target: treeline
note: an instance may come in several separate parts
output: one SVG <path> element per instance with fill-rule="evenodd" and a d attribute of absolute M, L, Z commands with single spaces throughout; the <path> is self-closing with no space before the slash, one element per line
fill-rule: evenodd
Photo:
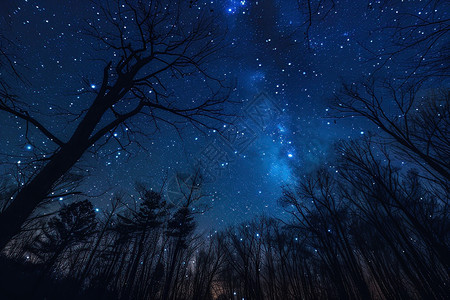
<path fill-rule="evenodd" d="M 134 207 L 125 196 L 114 198 L 107 212 L 100 218 L 88 200 L 67 204 L 55 215 L 35 220 L 8 244 L 4 251 L 1 284 L 2 294 L 12 298 L 81 299 L 381 299 L 445 299 L 449 293 L 449 218 L 448 193 L 449 123 L 449 93 L 441 92 L 425 98 L 413 96 L 413 113 L 405 114 L 389 123 L 382 123 L 384 134 L 337 143 L 334 162 L 301 177 L 297 186 L 286 186 L 280 201 L 289 217 L 278 219 L 264 217 L 208 235 L 199 235 L 195 229 L 195 208 L 200 199 L 197 192 L 202 179 L 197 173 L 191 182 L 191 191 L 184 193 L 185 199 L 177 206 L 170 205 L 161 194 L 142 186 L 137 189 L 140 196 Z M 338 105 L 342 110 L 363 107 L 356 102 L 366 99 L 355 88 L 342 94 Z M 375 117 L 381 115 L 372 108 Z"/>
<path fill-rule="evenodd" d="M 99 153 L 103 146 L 114 141 L 123 149 L 131 144 L 142 145 L 137 136 L 152 137 L 161 122 L 180 130 L 186 123 L 203 130 L 222 127 L 232 114 L 230 95 L 235 86 L 209 72 L 210 63 L 222 55 L 227 40 L 213 9 L 196 1 L 150 1 L 148 6 L 140 1 L 111 0 L 97 5 L 99 12 L 86 29 L 87 45 L 102 43 L 107 51 L 88 55 L 106 59 L 97 89 L 86 82 L 80 93 L 93 96 L 78 109 L 58 109 L 56 126 L 47 127 L 48 113 L 37 109 L 30 99 L 22 99 L 15 81 L 27 82 L 16 62 L 13 41 L 0 34 L 0 111 L 16 122 L 21 121 L 25 139 L 34 150 L 28 159 L 14 165 L 17 175 L 15 187 L 0 184 L 0 299 L 353 299 L 447 299 L 449 294 L 449 269 L 450 95 L 448 87 L 450 53 L 448 49 L 449 25 L 445 1 L 427 1 L 417 16 L 402 7 L 389 26 L 378 28 L 392 38 L 392 45 L 378 49 L 367 48 L 377 62 L 366 81 L 348 84 L 335 97 L 331 118 L 363 118 L 377 134 L 339 142 L 328 162 L 308 174 L 300 174 L 297 185 L 286 186 L 279 201 L 287 213 L 280 219 L 264 217 L 210 235 L 201 235 L 196 228 L 196 215 L 199 211 L 201 176 L 196 173 L 179 206 L 171 205 L 164 196 L 148 187 L 138 186 L 139 200 L 135 201 L 126 195 L 116 195 L 107 209 L 98 214 L 89 200 L 69 202 L 53 213 L 44 207 L 58 196 L 73 194 L 78 179 L 72 173 L 86 152 Z M 187 106 L 182 100 L 196 81 L 195 101 Z M 58 125 L 74 123 L 74 132 L 60 132 Z M 149 127 L 145 131 L 135 124 L 136 119 L 145 119 Z M 307 35 L 316 11 L 308 9 Z M 50 146 L 42 146 L 35 137 L 44 136 Z M 332 1 L 320 6 L 320 10 L 335 6 Z M 114 132 L 123 132 L 123 140 L 115 139 Z M 6 154 L 6 165 L 13 156 Z M 445 88 L 430 91 L 430 86 Z"/>

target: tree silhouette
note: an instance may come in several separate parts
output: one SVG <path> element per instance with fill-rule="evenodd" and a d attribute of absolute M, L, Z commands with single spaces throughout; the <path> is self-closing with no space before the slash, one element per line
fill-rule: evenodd
<path fill-rule="evenodd" d="M 164 287 L 162 295 L 162 299 L 166 300 L 174 298 L 175 287 L 177 286 L 180 271 L 182 266 L 181 262 L 186 251 L 192 242 L 193 242 L 191 238 L 196 226 L 194 218 L 195 212 L 193 206 L 205 196 L 199 192 L 203 182 L 200 170 L 196 170 L 192 177 L 190 179 L 190 184 L 188 188 L 181 191 L 183 196 L 180 202 L 181 207 L 179 207 L 171 217 L 167 225 L 166 235 L 171 238 L 170 245 L 171 252 L 169 252 L 168 263 Z"/>
<path fill-rule="evenodd" d="M 100 6 L 102 14 L 100 20 L 107 22 L 102 31 L 92 22 L 87 33 L 95 42 L 104 44 L 100 57 L 106 57 L 102 80 L 93 100 L 81 113 L 75 112 L 67 114 L 68 118 L 76 116 L 79 121 L 74 132 L 65 138 L 59 137 L 30 114 L 25 106 L 14 97 L 9 95 L 0 95 L 0 110 L 21 119 L 28 125 L 36 128 L 55 145 L 55 150 L 45 163 L 19 191 L 12 202 L 0 215 L 0 227 L 4 228 L 0 235 L 0 248 L 3 248 L 10 239 L 19 232 L 22 225 L 35 209 L 51 191 L 57 181 L 72 168 L 88 149 L 92 149 L 94 144 L 100 146 L 114 138 L 112 132 L 123 127 L 133 130 L 130 120 L 139 115 L 147 118 L 149 126 L 158 126 L 159 122 L 167 123 L 178 128 L 188 123 L 197 128 L 213 128 L 216 121 L 221 121 L 224 115 L 223 106 L 228 100 L 228 89 L 218 80 L 210 76 L 206 71 L 207 62 L 214 57 L 221 48 L 221 39 L 214 22 L 213 15 L 189 7 L 187 2 L 174 3 L 170 1 L 151 1 L 146 5 L 140 1 L 127 1 L 119 5 L 119 1 L 111 0 Z M 173 85 L 186 83 L 186 77 L 196 78 L 204 84 L 201 92 L 206 96 L 187 105 L 176 100 L 180 97 Z"/>
<path fill-rule="evenodd" d="M 434 179 L 439 181 L 448 188 L 448 182 L 450 178 L 450 170 L 447 162 L 450 157 L 448 150 L 450 146 L 450 141 L 448 137 L 449 119 L 449 90 L 443 90 L 425 99 L 419 95 L 420 85 L 399 86 L 388 82 L 380 82 L 373 79 L 357 84 L 345 85 L 342 93 L 336 94 L 334 105 L 335 109 L 347 116 L 351 115 L 365 118 L 381 129 L 394 144 L 398 150 L 403 152 L 404 156 L 413 161 L 426 170 Z M 386 105 L 386 98 L 390 98 L 395 107 L 390 109 Z"/>
<path fill-rule="evenodd" d="M 88 34 L 107 45 L 100 50 L 116 54 L 117 60 L 107 60 L 103 82 L 90 106 L 78 116 L 79 126 L 69 138 L 59 138 L 40 124 L 10 92 L 10 87 L 0 77 L 0 109 L 34 126 L 55 143 L 55 152 L 43 162 L 25 186 L 18 189 L 7 181 L 0 181 L 0 209 L 1 247 L 23 226 L 23 230 L 11 240 L 0 258 L 0 289 L 2 297 L 44 299 L 155 299 L 159 300 L 192 299 L 448 299 L 450 237 L 449 198 L 449 88 L 436 88 L 448 72 L 447 55 L 448 19 L 437 20 L 434 8 L 428 16 L 398 15 L 402 20 L 392 30 L 398 49 L 384 53 L 394 60 L 399 53 L 411 51 L 414 74 L 397 80 L 373 76 L 362 82 L 344 85 L 343 90 L 335 95 L 334 113 L 339 117 L 359 117 L 370 122 L 378 132 L 336 142 L 327 163 L 299 176 L 293 184 L 284 186 L 279 201 L 286 213 L 278 219 L 263 216 L 204 235 L 197 228 L 197 216 L 203 193 L 202 177 L 198 169 L 192 176 L 176 176 L 184 182 L 176 191 L 168 190 L 178 198 L 169 199 L 142 184 L 137 186 L 138 198 L 125 193 L 113 196 L 110 208 L 97 215 L 88 200 L 66 204 L 57 212 L 30 217 L 32 210 L 58 196 L 74 193 L 80 178 L 71 168 L 87 149 L 97 150 L 114 137 L 112 133 L 125 127 L 133 133 L 131 118 L 138 115 L 153 122 L 168 122 L 177 128 L 182 121 L 207 128 L 223 116 L 222 106 L 228 97 L 221 93 L 222 83 L 209 77 L 203 68 L 220 46 L 210 41 L 215 35 L 209 15 L 191 9 L 195 2 L 177 4 L 158 0 L 149 2 L 137 1 L 111 1 L 101 10 L 106 24 L 101 31 L 92 22 Z M 207 86 L 214 85 L 213 97 L 189 106 L 175 100 L 179 94 L 169 86 L 179 78 L 190 77 L 200 73 Z M 333 0 L 300 1 L 310 18 L 305 24 L 310 27 L 313 13 L 333 8 Z M 0 35 L 0 68 L 15 68 L 4 49 Z M 426 5 L 436 5 L 440 11 L 443 1 L 426 1 Z M 105 28 L 116 30 L 117 34 L 103 35 Z M 39 282 L 39 291 L 33 290 L 29 282 Z"/>
<path fill-rule="evenodd" d="M 168 214 L 166 202 L 162 199 L 161 195 L 156 192 L 140 187 L 142 201 L 137 212 L 132 212 L 132 216 L 130 217 L 119 215 L 119 222 L 117 226 L 118 230 L 120 230 L 122 234 L 127 234 L 136 236 L 135 245 L 135 254 L 132 258 L 132 263 L 129 264 L 130 268 L 127 277 L 127 287 L 122 295 L 122 299 L 128 299 L 134 286 L 139 265 L 142 260 L 145 244 L 149 242 L 148 237 L 156 229 L 163 224 L 164 218 Z M 155 270 L 157 277 L 159 271 Z"/>
<path fill-rule="evenodd" d="M 61 208 L 57 216 L 51 218 L 42 229 L 41 233 L 29 248 L 30 251 L 44 259 L 45 264 L 47 265 L 46 269 L 49 270 L 53 267 L 61 254 L 69 248 L 86 241 L 96 231 L 96 219 L 95 212 L 92 205 L 88 200 L 72 203 Z"/>

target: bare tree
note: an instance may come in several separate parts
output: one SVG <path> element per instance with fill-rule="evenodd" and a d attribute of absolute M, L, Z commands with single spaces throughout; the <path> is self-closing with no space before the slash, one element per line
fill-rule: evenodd
<path fill-rule="evenodd" d="M 363 222 L 372 226 L 380 234 L 379 238 L 390 248 L 395 257 L 394 261 L 414 285 L 418 293 L 429 298 L 438 298 L 445 293 L 444 282 L 448 275 L 446 271 L 448 267 L 448 233 L 445 228 L 448 228 L 448 206 L 439 201 L 433 188 L 436 184 L 430 182 L 413 169 L 406 172 L 395 166 L 395 161 L 385 149 L 368 139 L 361 143 L 345 143 L 339 150 L 344 154 L 340 175 L 352 187 L 343 191 L 343 196 L 354 204 L 361 214 Z"/>
<path fill-rule="evenodd" d="M 394 142 L 394 147 L 402 153 L 404 157 L 416 163 L 428 173 L 432 178 L 448 188 L 450 177 L 450 168 L 448 163 L 450 159 L 450 141 L 449 137 L 450 119 L 449 91 L 445 89 L 427 97 L 420 93 L 420 85 L 403 85 L 399 87 L 390 82 L 371 80 L 358 84 L 356 83 L 345 85 L 342 92 L 335 95 L 334 108 L 345 116 L 356 116 L 365 118 L 378 127 L 387 137 L 386 142 Z M 389 105 L 393 103 L 393 108 Z"/>
<path fill-rule="evenodd" d="M 92 22 L 88 33 L 96 43 L 103 42 L 105 53 L 99 53 L 100 58 L 105 58 L 102 82 L 95 94 L 94 100 L 77 116 L 78 124 L 72 134 L 66 139 L 59 137 L 28 112 L 14 96 L 2 95 L 0 99 L 0 110 L 23 120 L 27 125 L 35 127 L 49 140 L 55 144 L 56 150 L 45 159 L 45 163 L 19 191 L 12 202 L 0 215 L 0 248 L 4 247 L 11 238 L 20 231 L 21 226 L 50 192 L 57 181 L 72 168 L 88 149 L 95 145 L 102 145 L 114 138 L 113 132 L 123 126 L 131 131 L 134 127 L 128 122 L 139 116 L 146 120 L 149 126 L 157 126 L 161 121 L 177 127 L 189 123 L 198 128 L 212 128 L 214 123 L 221 120 L 224 115 L 223 106 L 228 100 L 228 89 L 223 86 L 222 82 L 209 75 L 205 69 L 209 62 L 221 48 L 220 38 L 210 10 L 189 8 L 189 4 L 183 2 L 176 4 L 171 1 L 129 1 L 111 0 L 100 6 L 102 15 L 99 19 L 107 23 L 101 26 Z M 183 97 L 179 88 L 174 90 L 171 85 L 175 82 L 186 83 L 187 78 L 199 77 L 204 86 L 199 90 L 199 94 L 211 93 L 193 101 L 180 101 Z"/>
<path fill-rule="evenodd" d="M 424 1 L 416 6 L 398 6 L 394 1 L 386 0 L 386 2 L 397 10 L 397 14 L 390 19 L 387 25 L 376 29 L 381 34 L 390 36 L 389 42 L 378 51 L 365 47 L 371 54 L 377 66 L 376 71 L 380 70 L 383 67 L 392 63 L 403 66 L 403 74 L 398 78 L 408 80 L 413 78 L 421 80 L 433 77 L 437 79 L 441 78 L 446 79 L 450 74 L 450 44 L 449 40 L 450 34 L 450 19 L 446 13 L 449 8 L 448 2 L 439 0 Z"/>
<path fill-rule="evenodd" d="M 305 18 L 305 20 L 301 26 L 305 28 L 304 32 L 308 45 L 310 44 L 310 32 L 314 24 L 318 23 L 324 20 L 330 13 L 334 11 L 336 4 L 334 0 L 297 0 L 298 9 L 302 14 Z"/>

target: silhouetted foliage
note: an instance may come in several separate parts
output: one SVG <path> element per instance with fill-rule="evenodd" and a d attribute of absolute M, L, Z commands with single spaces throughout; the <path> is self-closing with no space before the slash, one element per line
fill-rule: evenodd
<path fill-rule="evenodd" d="M 92 205 L 88 200 L 75 202 L 65 206 L 59 211 L 57 216 L 51 218 L 42 228 L 35 240 L 27 249 L 44 261 L 48 268 L 52 268 L 59 256 L 69 248 L 85 242 L 96 230 L 96 220 L 94 209 Z"/>
<path fill-rule="evenodd" d="M 32 114 L 29 106 L 12 94 L 0 91 L 0 111 L 14 117 L 35 129 L 53 145 L 50 152 L 45 152 L 49 158 L 32 160 L 33 166 L 32 171 L 9 204 L 0 214 L 0 227 L 4 228 L 0 233 L 0 249 L 4 248 L 12 237 L 20 232 L 22 226 L 35 210 L 51 193 L 57 182 L 72 169 L 88 150 L 98 151 L 111 140 L 114 140 L 113 132 L 122 130 L 127 141 L 119 142 L 119 146 L 123 149 L 136 139 L 136 135 L 149 137 L 159 129 L 160 123 L 168 124 L 178 131 L 187 124 L 201 130 L 218 128 L 230 114 L 225 111 L 225 104 L 230 104 L 228 96 L 231 90 L 224 82 L 208 73 L 207 68 L 209 60 L 216 58 L 219 50 L 223 48 L 221 35 L 212 12 L 206 14 L 192 7 L 186 2 L 177 3 L 163 0 L 151 1 L 146 4 L 137 0 L 130 1 L 108 0 L 96 4 L 102 16 L 89 23 L 85 33 L 94 43 L 102 45 L 96 54 L 101 58 L 106 58 L 98 92 L 88 88 L 81 90 L 93 95 L 93 100 L 80 111 L 61 111 L 62 122 L 77 122 L 74 132 L 53 132 L 49 129 Z M 184 85 L 189 86 L 187 78 L 201 83 L 199 90 L 201 96 L 186 102 L 179 101 Z M 147 119 L 147 129 L 138 131 L 128 122 L 139 116 Z M 0 53 L 0 64 L 9 59 Z M 32 132 L 27 129 L 25 135 L 27 141 Z"/>
<path fill-rule="evenodd" d="M 361 82 L 344 85 L 343 90 L 335 95 L 334 113 L 340 117 L 362 117 L 378 129 L 378 135 L 369 133 L 360 138 L 346 139 L 335 144 L 333 160 L 297 178 L 297 183 L 284 186 L 279 203 L 286 213 L 281 220 L 263 216 L 210 234 L 200 234 L 196 229 L 196 215 L 200 213 L 202 178 L 197 170 L 183 186 L 177 203 L 170 203 L 166 196 L 142 184 L 137 186 L 138 199 L 126 194 L 114 195 L 102 214 L 97 214 L 88 200 L 67 204 L 57 211 L 29 219 L 32 210 L 53 196 L 49 193 L 58 182 L 77 181 L 77 176 L 71 178 L 69 170 L 91 145 L 102 138 L 109 139 L 108 133 L 145 108 L 150 110 L 144 114 L 156 120 L 155 112 L 161 110 L 180 116 L 196 125 L 209 126 L 199 116 L 215 119 L 222 115 L 217 108 L 227 97 L 208 101 L 195 108 L 179 108 L 146 98 L 149 90 L 164 98 L 164 92 L 153 88 L 152 82 L 160 79 L 144 68 L 152 62 L 154 46 L 165 48 L 164 56 L 178 55 L 178 61 L 168 62 L 158 72 L 171 71 L 174 77 L 190 75 L 192 68 L 202 73 L 201 62 L 216 50 L 216 46 L 201 43 L 189 59 L 175 50 L 210 39 L 210 23 L 196 22 L 192 34 L 185 36 L 169 22 L 178 22 L 179 10 L 167 12 L 155 1 L 147 8 L 139 1 L 125 1 L 127 9 L 118 11 L 114 18 L 107 9 L 103 11 L 113 27 L 118 25 L 119 35 L 104 40 L 107 46 L 124 52 L 120 60 L 106 65 L 103 84 L 76 131 L 67 143 L 59 140 L 43 127 L 38 129 L 59 147 L 48 163 L 24 188 L 19 189 L 5 181 L 0 187 L 0 226 L 7 226 L 16 212 L 20 212 L 20 221 L 14 221 L 12 230 L 6 229 L 0 247 L 8 243 L 0 258 L 0 299 L 159 299 L 163 300 L 190 299 L 447 299 L 449 294 L 450 270 L 449 168 L 450 156 L 449 128 L 450 122 L 449 89 L 431 89 L 436 82 L 426 82 L 432 76 L 445 76 L 448 72 L 448 44 L 437 41 L 448 34 L 448 19 L 437 22 L 420 18 L 408 27 L 401 23 L 394 30 L 394 36 L 402 41 L 391 59 L 400 51 L 410 51 L 416 44 L 430 51 L 419 56 L 417 73 L 399 83 L 392 80 L 370 78 Z M 119 24 L 129 12 L 143 20 L 132 26 L 160 29 L 161 35 L 140 31 L 134 41 L 139 47 L 123 43 L 123 29 Z M 0 109 L 33 124 L 39 124 L 35 119 L 8 106 L 15 100 L 0 92 Z M 329 11 L 335 6 L 333 1 L 306 1 L 308 15 L 317 10 Z M 119 113 L 114 105 L 124 99 L 136 100 L 135 110 Z M 116 117 L 105 127 L 94 131 L 106 110 Z M 424 39 L 407 38 L 420 28 L 437 28 L 422 35 Z M 103 39 L 93 25 L 90 35 Z M 0 65 L 9 62 L 0 51 Z M 386 97 L 396 107 L 385 107 Z M 440 1 L 427 1 L 427 5 L 439 5 Z M 422 70 L 424 56 L 430 61 Z M 25 204 L 29 207 L 23 212 L 19 204 Z M 2 213 L 14 205 L 6 217 Z M 309 27 L 313 23 L 310 17 L 305 24 Z"/>

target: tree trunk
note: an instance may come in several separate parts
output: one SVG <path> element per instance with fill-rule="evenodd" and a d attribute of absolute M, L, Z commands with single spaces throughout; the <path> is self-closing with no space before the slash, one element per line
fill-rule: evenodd
<path fill-rule="evenodd" d="M 3 249 L 12 238 L 20 232 L 22 225 L 29 217 L 40 203 L 45 199 L 58 179 L 62 177 L 75 163 L 81 156 L 85 150 L 80 147 L 65 147 L 60 150 L 42 170 L 17 194 L 13 202 L 5 210 L 0 216 L 0 226 L 1 230 L 0 237 L 0 249 Z"/>
<path fill-rule="evenodd" d="M 71 137 L 69 141 L 62 146 L 51 158 L 50 160 L 34 178 L 20 190 L 10 205 L 4 210 L 0 216 L 0 249 L 3 249 L 11 239 L 21 231 L 21 228 L 24 223 L 38 206 L 48 195 L 55 184 L 63 175 L 69 171 L 91 145 L 90 137 L 95 128 L 108 108 L 120 98 L 119 94 L 121 83 L 117 83 L 112 91 L 106 95 L 98 95 Z"/>

